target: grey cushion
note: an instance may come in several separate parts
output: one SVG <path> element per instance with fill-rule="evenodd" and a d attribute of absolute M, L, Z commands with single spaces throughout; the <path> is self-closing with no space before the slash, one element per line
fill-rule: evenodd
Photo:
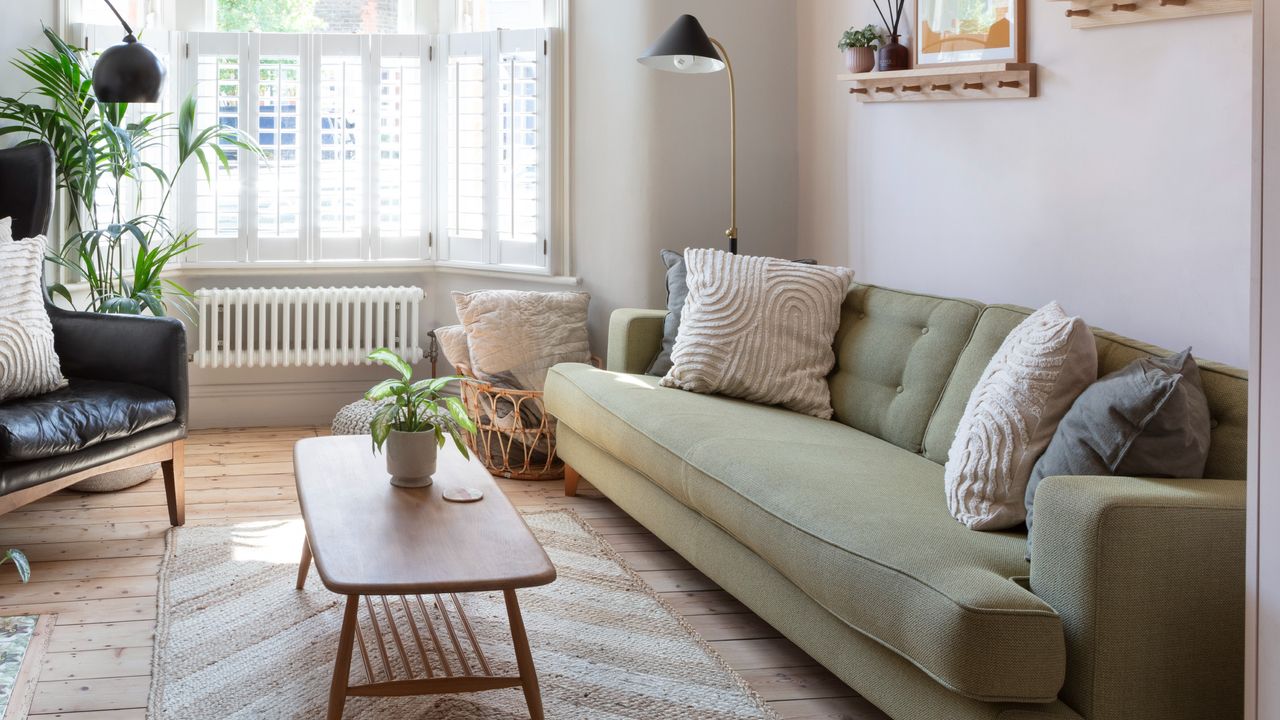
<path fill-rule="evenodd" d="M 668 295 L 667 306 L 668 314 L 664 322 L 664 331 L 661 349 L 648 368 L 645 374 L 662 377 L 674 366 L 671 358 L 682 317 L 683 307 L 688 294 L 687 272 L 683 254 L 663 249 L 660 253 L 661 260 L 667 267 L 666 280 Z M 794 261 L 803 264 L 816 265 L 816 259 L 799 259 Z"/>
<path fill-rule="evenodd" d="M 1209 410 L 1197 365 L 1189 349 L 1167 358 L 1143 357 L 1096 381 L 1080 395 L 1059 426 L 1048 447 L 1034 467 L 1026 493 L 1027 523 L 1031 527 L 1035 491 L 1043 478 L 1059 475 L 1203 478 L 1209 450 L 1211 426 Z"/>
<path fill-rule="evenodd" d="M 667 267 L 666 280 L 668 295 L 667 308 L 668 314 L 664 322 L 664 331 L 661 349 L 647 370 L 647 374 L 660 377 L 665 375 L 673 366 L 671 358 L 682 315 L 683 306 L 688 294 L 687 271 L 682 254 L 664 249 L 660 251 L 661 260 Z"/>

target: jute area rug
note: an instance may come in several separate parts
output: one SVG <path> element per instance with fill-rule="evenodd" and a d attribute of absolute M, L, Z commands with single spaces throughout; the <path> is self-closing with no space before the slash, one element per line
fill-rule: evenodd
<path fill-rule="evenodd" d="M 341 597 L 326 591 L 313 567 L 304 592 L 293 589 L 304 530 L 300 520 L 171 529 L 161 575 L 149 716 L 153 720 L 324 718 L 342 614 Z M 572 511 L 543 511 L 524 515 L 558 569 L 558 580 L 548 586 L 518 592 L 548 718 L 582 720 L 776 720 L 776 714 Z M 395 698 L 348 698 L 345 720 L 503 720 L 530 717 L 519 688 L 468 694 Z M 517 674 L 506 614 L 500 593 L 459 595 L 494 674 Z M 351 671 L 352 685 L 367 682 L 358 654 Z M 363 637 L 373 637 L 369 619 L 363 610 L 360 615 Z M 395 648 L 387 648 L 393 666 L 397 662 Z M 372 651 L 375 673 L 380 657 Z"/>

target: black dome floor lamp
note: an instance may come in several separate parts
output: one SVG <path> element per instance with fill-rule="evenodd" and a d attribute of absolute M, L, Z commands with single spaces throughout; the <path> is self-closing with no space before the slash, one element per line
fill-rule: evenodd
<path fill-rule="evenodd" d="M 705 74 L 727 70 L 730 93 L 731 195 L 731 223 L 725 234 L 730 242 L 730 253 L 738 253 L 738 229 L 736 221 L 737 193 L 736 92 L 732 65 L 724 45 L 714 38 L 709 37 L 698 20 L 693 15 L 685 14 L 677 19 L 638 60 L 641 64 L 654 69 L 683 74 Z"/>
<path fill-rule="evenodd" d="M 137 40 L 129 24 L 109 0 L 104 0 L 125 29 L 126 35 L 121 44 L 114 45 L 101 53 L 94 65 L 92 81 L 95 96 L 101 103 L 154 103 L 159 101 L 165 76 L 165 70 L 158 57 L 148 48 Z"/>

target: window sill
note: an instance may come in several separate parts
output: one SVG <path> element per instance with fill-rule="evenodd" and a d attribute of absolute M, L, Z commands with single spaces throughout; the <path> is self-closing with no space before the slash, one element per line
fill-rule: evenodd
<path fill-rule="evenodd" d="M 570 276 L 556 276 L 534 269 L 502 268 L 441 261 L 412 260 L 406 261 L 351 262 L 213 263 L 195 263 L 176 266 L 171 269 L 173 275 L 184 277 L 239 277 L 273 275 L 363 275 L 423 271 L 512 280 L 517 279 L 534 283 L 562 286 L 581 286 L 581 278 Z"/>

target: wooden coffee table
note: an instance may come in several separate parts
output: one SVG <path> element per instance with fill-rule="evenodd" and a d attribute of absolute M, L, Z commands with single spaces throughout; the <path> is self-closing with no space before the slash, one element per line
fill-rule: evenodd
<path fill-rule="evenodd" d="M 313 558 L 326 589 L 347 596 L 326 717 L 339 720 L 348 696 L 392 696 L 468 692 L 522 686 L 532 719 L 544 717 L 536 674 L 515 590 L 549 584 L 557 577 L 552 563 L 525 523 L 478 460 L 466 460 L 451 444 L 442 449 L 432 487 L 411 489 L 391 487 L 383 456 L 373 454 L 369 436 L 307 438 L 296 443 L 294 454 L 295 474 L 306 534 L 296 586 L 302 589 Z M 519 676 L 494 676 L 457 593 L 503 591 Z M 464 504 L 444 501 L 441 493 L 455 487 L 475 487 L 485 492 L 482 501 Z M 349 685 L 350 665 L 357 650 L 367 682 Z M 362 604 L 375 633 L 366 638 L 359 621 Z"/>

